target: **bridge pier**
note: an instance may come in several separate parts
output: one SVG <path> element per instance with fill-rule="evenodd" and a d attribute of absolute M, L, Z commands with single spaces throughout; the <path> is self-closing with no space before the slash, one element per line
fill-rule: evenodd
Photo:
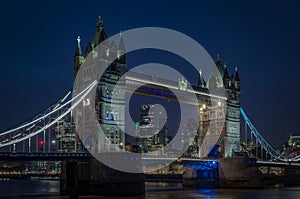
<path fill-rule="evenodd" d="M 186 166 L 186 170 L 183 176 L 183 186 L 197 188 L 263 188 L 263 178 L 262 174 L 258 168 L 257 164 L 255 159 L 239 157 L 232 158 L 218 159 L 218 161 L 211 161 L 195 162 L 197 161 L 182 164 Z"/>
<path fill-rule="evenodd" d="M 183 185 L 184 187 L 201 188 L 219 188 L 219 179 L 218 170 L 198 170 L 191 168 L 187 168 L 185 173 L 183 175 Z"/>
<path fill-rule="evenodd" d="M 183 186 L 185 187 L 200 188 L 219 188 L 219 167 L 217 162 L 213 161 L 212 162 L 208 162 L 197 165 L 194 162 L 194 165 L 187 166 L 185 171 L 183 175 Z"/>
<path fill-rule="evenodd" d="M 61 181 L 60 185 L 61 195 L 70 195 L 72 198 L 81 195 L 113 196 L 130 196 L 143 195 L 145 192 L 145 179 L 144 174 L 134 173 L 128 173 L 119 171 L 111 168 L 98 161 L 98 160 L 92 157 L 89 161 L 68 161 L 62 162 L 62 170 Z"/>
<path fill-rule="evenodd" d="M 260 172 L 256 163 L 256 159 L 250 158 L 237 157 L 233 158 L 229 158 L 221 159 L 219 161 L 219 177 L 220 187 L 223 188 L 262 188 L 263 186 L 262 173 Z"/>

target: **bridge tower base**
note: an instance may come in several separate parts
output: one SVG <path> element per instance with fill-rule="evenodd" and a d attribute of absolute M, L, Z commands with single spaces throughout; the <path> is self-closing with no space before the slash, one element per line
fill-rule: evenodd
<path fill-rule="evenodd" d="M 92 158 L 88 161 L 84 161 L 80 162 L 76 161 L 70 161 L 62 162 L 62 171 L 60 183 L 60 189 L 61 195 L 69 195 L 73 198 L 84 195 L 109 196 L 130 196 L 145 195 L 145 179 L 144 174 L 134 173 L 128 173 L 119 171 L 111 168 L 105 165 L 94 158 Z"/>
<path fill-rule="evenodd" d="M 219 178 L 218 169 L 206 170 L 199 170 L 192 168 L 186 167 L 185 173 L 183 175 L 183 185 L 184 187 L 201 188 L 219 188 Z"/>
<path fill-rule="evenodd" d="M 256 163 L 256 159 L 239 157 L 234 157 L 236 158 L 229 158 L 221 159 L 217 162 L 219 162 L 219 177 L 220 187 L 223 188 L 262 188 L 263 186 L 262 174 L 259 170 Z"/>

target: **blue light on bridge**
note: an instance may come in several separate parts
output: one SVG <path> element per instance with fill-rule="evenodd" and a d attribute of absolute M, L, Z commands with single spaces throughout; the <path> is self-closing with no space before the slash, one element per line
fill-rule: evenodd
<path fill-rule="evenodd" d="M 129 159 L 133 161 L 134 160 L 139 160 L 139 158 L 137 157 L 129 157 L 125 156 L 124 159 L 124 160 L 128 160 Z"/>

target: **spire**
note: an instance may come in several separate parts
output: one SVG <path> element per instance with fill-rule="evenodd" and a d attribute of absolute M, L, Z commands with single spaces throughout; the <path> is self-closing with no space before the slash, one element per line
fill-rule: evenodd
<path fill-rule="evenodd" d="M 103 25 L 103 21 L 101 20 L 101 16 L 98 16 L 98 21 L 96 25 L 96 27 L 105 27 Z"/>
<path fill-rule="evenodd" d="M 224 74 L 223 79 L 229 79 L 229 76 L 226 63 L 224 65 Z"/>
<path fill-rule="evenodd" d="M 124 43 L 122 31 L 120 31 L 120 40 L 118 49 L 124 51 L 125 51 L 125 44 Z"/>
<path fill-rule="evenodd" d="M 107 39 L 108 38 L 106 33 L 104 29 L 104 25 L 102 20 L 100 15 L 98 21 L 96 24 L 96 30 L 94 36 L 93 43 L 92 41 L 93 47 L 94 47 L 101 43 L 103 41 Z"/>
<path fill-rule="evenodd" d="M 224 65 L 224 70 L 223 83 L 226 89 L 229 88 L 230 83 L 228 82 L 230 82 L 230 78 L 228 72 L 226 62 Z"/>
<path fill-rule="evenodd" d="M 232 74 L 230 78 L 230 83 L 231 87 L 234 87 L 235 85 L 234 75 Z"/>
<path fill-rule="evenodd" d="M 122 64 L 126 64 L 126 57 L 125 52 L 126 54 L 125 45 L 124 43 L 122 31 L 120 31 L 120 39 L 118 49 L 117 51 L 118 55 L 119 63 Z"/>
<path fill-rule="evenodd" d="M 84 58 L 82 53 L 81 44 L 80 45 L 81 39 L 79 35 L 77 38 L 77 46 L 74 57 L 74 78 L 75 78 L 81 65 L 84 61 Z"/>
<path fill-rule="evenodd" d="M 240 81 L 238 70 L 238 67 L 236 65 L 235 70 L 235 81 Z"/>
<path fill-rule="evenodd" d="M 75 56 L 83 56 L 80 41 L 81 43 L 81 39 L 79 35 L 77 38 L 77 47 L 75 53 L 74 57 Z"/>
<path fill-rule="evenodd" d="M 216 65 L 221 64 L 222 64 L 222 60 L 219 54 L 217 54 L 217 57 L 215 61 Z"/>
<path fill-rule="evenodd" d="M 217 57 L 215 61 L 216 66 L 220 73 L 221 77 L 222 79 L 224 75 L 224 67 L 222 61 L 222 60 L 219 54 L 217 54 Z"/>
<path fill-rule="evenodd" d="M 200 68 L 199 73 L 198 86 L 202 88 L 205 88 L 206 87 L 206 83 L 202 75 L 202 71 Z"/>

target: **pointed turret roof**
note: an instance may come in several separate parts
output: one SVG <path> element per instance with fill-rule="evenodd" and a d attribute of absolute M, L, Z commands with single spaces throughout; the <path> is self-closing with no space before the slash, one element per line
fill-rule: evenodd
<path fill-rule="evenodd" d="M 108 38 L 106 33 L 104 29 L 104 27 L 103 20 L 102 22 L 100 15 L 98 21 L 96 24 L 96 29 L 92 43 L 94 47 L 101 43 L 103 41 L 107 39 Z"/>
<path fill-rule="evenodd" d="M 222 60 L 219 54 L 217 54 L 217 59 L 216 57 L 215 63 L 220 73 L 221 77 L 222 79 L 224 75 L 224 67 L 222 61 Z"/>
<path fill-rule="evenodd" d="M 226 63 L 224 65 L 224 74 L 223 79 L 229 79 L 229 76 Z"/>
<path fill-rule="evenodd" d="M 79 35 L 77 38 L 77 47 L 75 53 L 74 57 L 75 56 L 83 56 L 80 41 L 81 43 L 81 39 Z"/>
<path fill-rule="evenodd" d="M 206 87 L 206 83 L 202 75 L 202 71 L 200 68 L 199 73 L 198 86 L 202 88 Z"/>
<path fill-rule="evenodd" d="M 120 33 L 120 40 L 118 50 L 120 50 L 125 51 L 125 44 L 124 43 L 122 31 Z"/>
<path fill-rule="evenodd" d="M 238 71 L 238 67 L 236 65 L 235 72 L 236 70 L 235 75 L 235 79 L 234 77 L 235 81 L 240 81 L 240 79 Z"/>
<path fill-rule="evenodd" d="M 219 54 L 217 54 L 217 57 L 215 61 L 216 64 L 222 64 L 222 60 Z"/>

